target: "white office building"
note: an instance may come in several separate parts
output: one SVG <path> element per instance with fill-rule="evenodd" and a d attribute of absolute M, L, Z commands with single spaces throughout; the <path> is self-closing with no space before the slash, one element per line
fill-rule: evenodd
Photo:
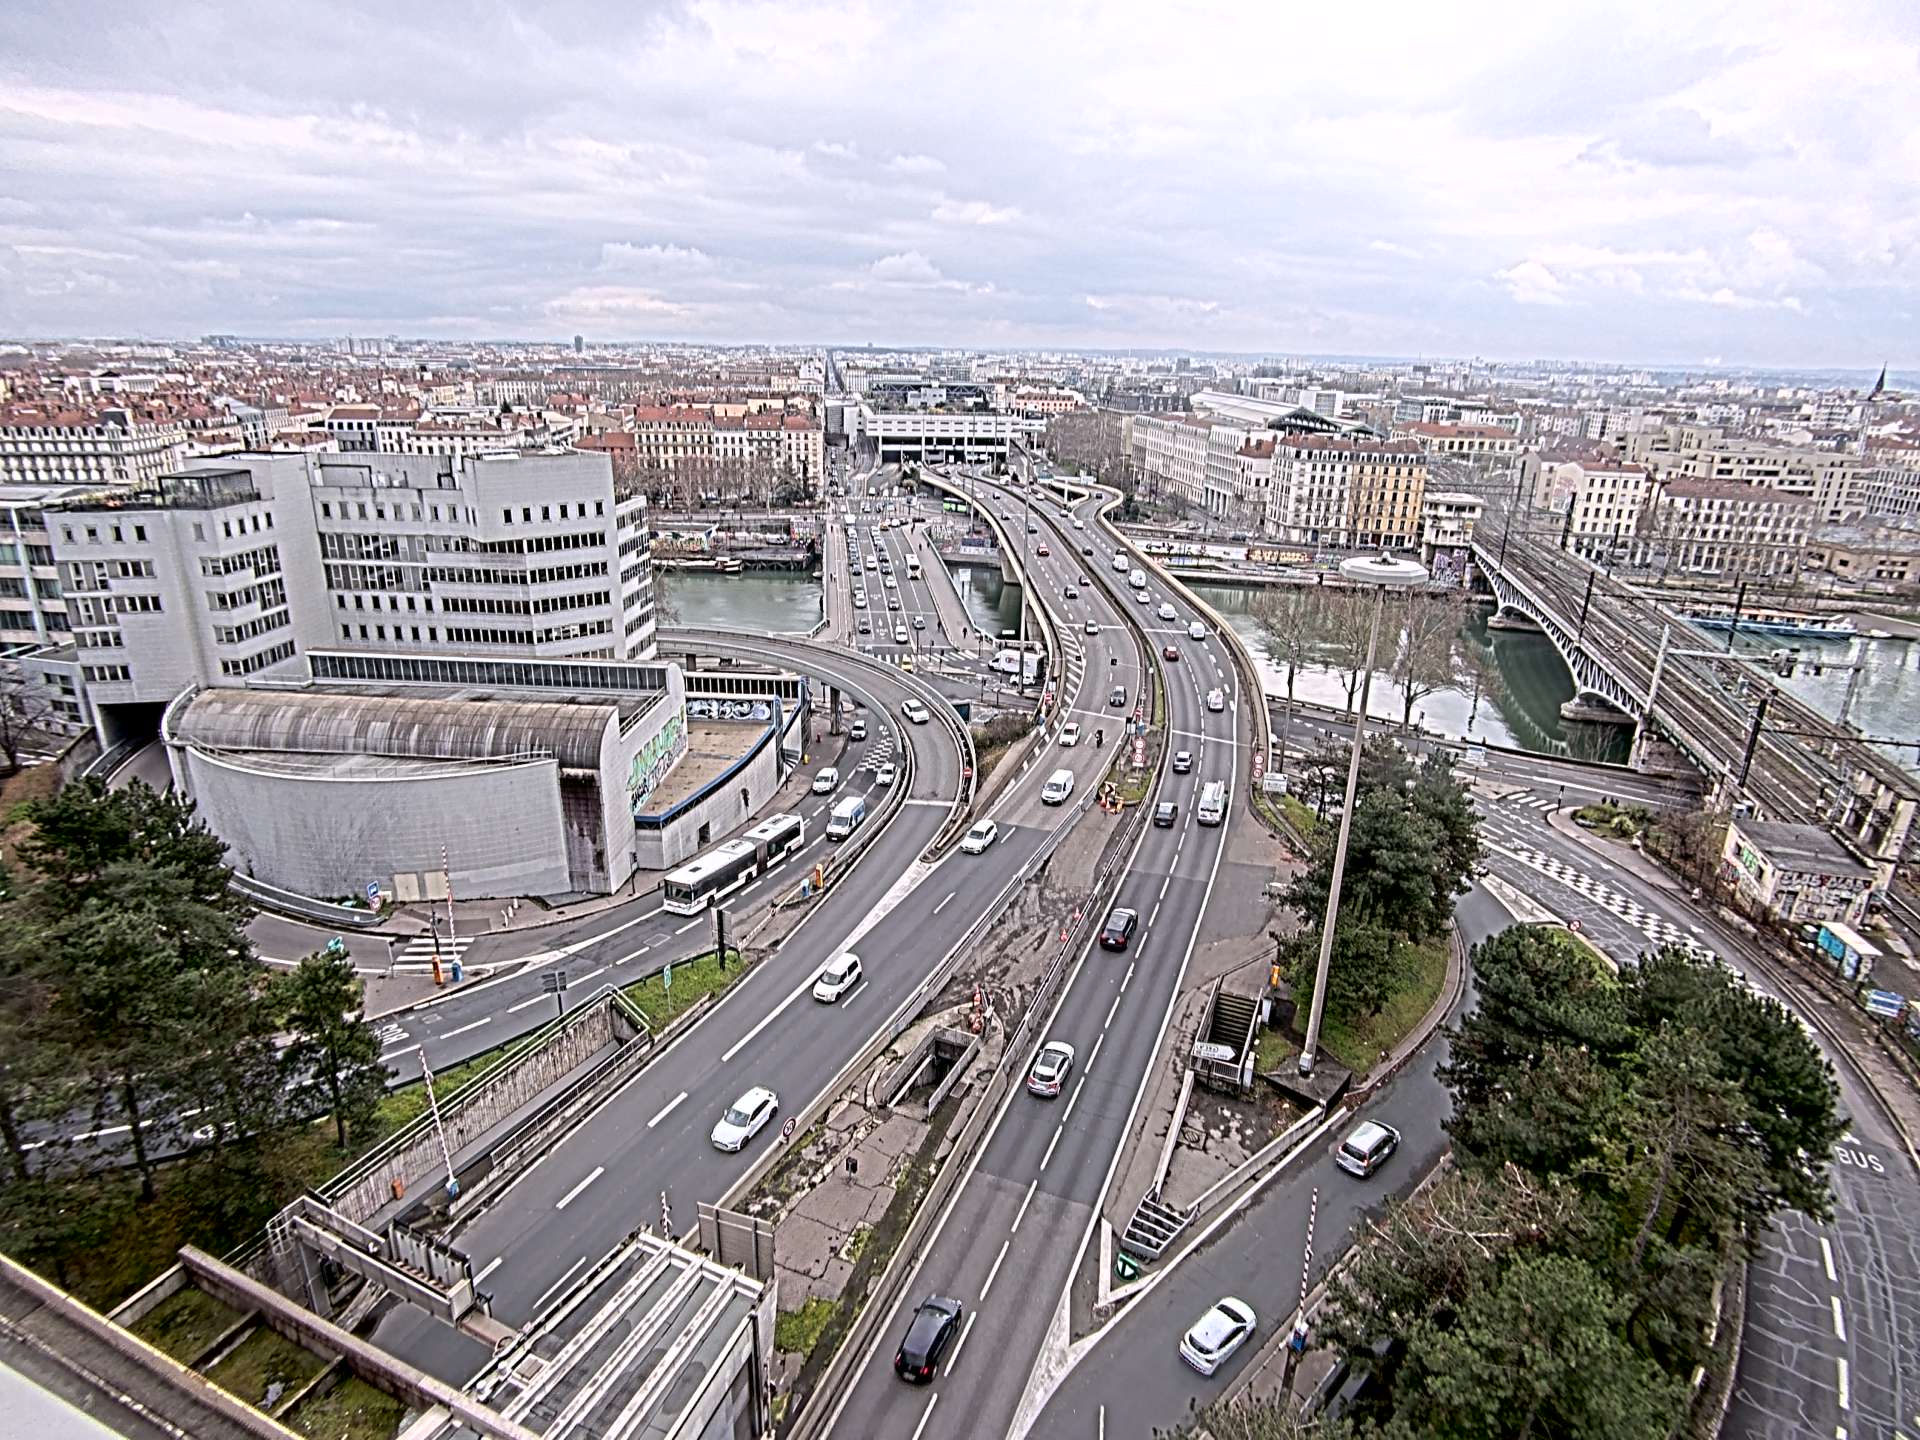
<path fill-rule="evenodd" d="M 167 474 L 148 485 L 69 498 L 45 513 L 69 619 L 104 743 L 155 730 L 160 708 L 188 688 L 305 675 L 304 654 L 320 646 L 390 654 L 645 660 L 656 649 L 649 539 L 642 496 L 616 493 L 607 456 L 566 452 L 502 457 L 317 454 L 240 455 Z"/>

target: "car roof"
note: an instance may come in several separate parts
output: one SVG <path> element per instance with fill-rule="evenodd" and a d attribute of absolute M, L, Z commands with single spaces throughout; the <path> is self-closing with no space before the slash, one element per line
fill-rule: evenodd
<path fill-rule="evenodd" d="M 772 1092 L 766 1086 L 755 1086 L 740 1095 L 734 1103 L 736 1108 L 752 1108 L 764 1101 L 772 1098 Z"/>
<path fill-rule="evenodd" d="M 1346 1142 L 1361 1149 L 1371 1149 L 1392 1135 L 1390 1128 L 1370 1120 L 1361 1122 L 1348 1136 Z"/>
<path fill-rule="evenodd" d="M 1225 1338 L 1228 1332 L 1249 1322 L 1252 1317 L 1250 1308 L 1230 1295 L 1214 1303 L 1191 1327 L 1189 1334 L 1205 1342 L 1216 1343 Z"/>
<path fill-rule="evenodd" d="M 1137 918 L 1137 911 L 1124 907 L 1117 907 L 1109 914 L 1109 922 L 1121 919 L 1122 917 Z"/>
<path fill-rule="evenodd" d="M 1044 1057 L 1050 1052 L 1063 1055 L 1069 1058 L 1073 1057 L 1075 1052 L 1071 1044 L 1056 1040 L 1050 1040 L 1043 1045 L 1039 1053 L 1039 1057 Z"/>

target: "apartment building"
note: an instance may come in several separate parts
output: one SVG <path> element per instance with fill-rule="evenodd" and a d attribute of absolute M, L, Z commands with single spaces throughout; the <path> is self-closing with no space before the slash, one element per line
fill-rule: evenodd
<path fill-rule="evenodd" d="M 1161 415 L 1139 415 L 1133 420 L 1130 440 L 1136 486 L 1151 498 L 1165 498 L 1196 510 L 1207 508 L 1208 458 L 1214 424 L 1210 419 L 1187 412 Z"/>
<path fill-rule="evenodd" d="M 1920 586 L 1920 518 L 1910 515 L 1877 519 L 1847 525 L 1819 527 L 1807 543 L 1804 562 L 1807 569 L 1825 571 L 1839 578 L 1908 591 Z"/>
<path fill-rule="evenodd" d="M 1430 454 L 1471 463 L 1499 465 L 1510 461 L 1520 453 L 1521 445 L 1517 432 L 1519 418 L 1515 415 L 1513 426 L 1501 425 L 1419 421 L 1396 423 L 1392 431 L 1393 438 L 1415 440 Z"/>
<path fill-rule="evenodd" d="M 1359 442 L 1354 445 L 1349 483 L 1349 530 L 1354 546 L 1370 549 L 1397 550 L 1412 548 L 1420 539 L 1422 504 L 1429 466 L 1420 445 L 1411 441 L 1391 441 L 1371 443 Z"/>
<path fill-rule="evenodd" d="M 51 485 L 137 484 L 150 480 L 182 463 L 187 441 L 186 428 L 175 418 L 147 418 L 127 407 L 115 406 L 81 409 L 39 404 L 0 405 L 0 484 Z"/>
<path fill-rule="evenodd" d="M 1811 497 L 1747 485 L 1736 481 L 1675 478 L 1654 484 L 1641 527 L 1630 548 L 1635 563 L 1699 574 L 1758 578 L 1791 577 L 1799 572 L 1811 531 L 1816 504 Z"/>
<path fill-rule="evenodd" d="M 1645 462 L 1663 478 L 1726 482 L 1802 496 L 1812 501 L 1817 522 L 1838 522 L 1865 511 L 1875 486 L 1864 456 L 1805 446 L 1785 445 L 1758 439 L 1728 437 L 1716 426 L 1670 425 L 1646 429 L 1629 437 L 1628 458 Z"/>
<path fill-rule="evenodd" d="M 607 457 L 568 452 L 507 457 L 303 454 L 247 455 L 167 474 L 149 486 L 72 497 L 46 513 L 73 634 L 104 740 L 151 727 L 152 711 L 188 687 L 302 675 L 304 654 L 319 646 L 392 654 L 643 660 L 655 653 L 655 619 L 644 498 L 615 490 Z"/>

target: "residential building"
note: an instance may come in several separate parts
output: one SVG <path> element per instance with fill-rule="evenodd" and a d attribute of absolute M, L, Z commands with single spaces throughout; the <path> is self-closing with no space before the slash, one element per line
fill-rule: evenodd
<path fill-rule="evenodd" d="M 1420 559 L 1437 578 L 1462 578 L 1471 553 L 1472 541 L 1485 504 L 1483 498 L 1472 493 L 1426 490 L 1421 503 Z"/>
<path fill-rule="evenodd" d="M 1518 455 L 1521 446 L 1517 433 L 1518 416 L 1512 426 L 1502 425 L 1415 421 L 1395 424 L 1392 431 L 1393 438 L 1415 440 L 1430 454 L 1471 463 L 1497 466 L 1505 464 Z"/>
<path fill-rule="evenodd" d="M 144 413 L 116 405 L 85 410 L 38 404 L 0 405 L 0 484 L 54 485 L 139 484 L 181 464 L 188 437 L 184 426 L 172 418 L 148 418 Z"/>
<path fill-rule="evenodd" d="M 1737 482 L 1676 478 L 1657 483 L 1630 546 L 1633 563 L 1698 574 L 1759 578 L 1790 577 L 1799 572 L 1810 533 L 1815 501 L 1810 496 L 1757 488 Z"/>
<path fill-rule="evenodd" d="M 1207 418 L 1185 412 L 1161 415 L 1140 414 L 1133 419 L 1130 441 L 1136 487 L 1149 498 L 1165 498 L 1198 511 L 1206 506 L 1209 449 L 1213 425 Z"/>
<path fill-rule="evenodd" d="M 1418 541 L 1421 499 L 1427 478 L 1427 463 L 1419 445 L 1406 440 L 1387 441 L 1326 435 L 1282 435 L 1277 442 L 1268 529 L 1278 537 L 1299 544 L 1343 548 L 1353 546 L 1409 548 Z"/>
<path fill-rule="evenodd" d="M 152 728 L 153 711 L 189 687 L 302 675 L 307 651 L 326 646 L 395 654 L 644 660 L 653 655 L 655 620 L 644 497 L 615 489 L 608 458 L 568 452 L 498 458 L 284 454 L 239 456 L 163 476 L 149 486 L 70 497 L 45 516 L 102 740 Z"/>
<path fill-rule="evenodd" d="M 1819 825 L 1789 822 L 1766 822 L 1738 817 L 1729 824 L 1722 855 L 1722 876 L 1735 885 L 1741 901 L 1783 924 L 1858 923 L 1863 919 L 1869 894 L 1875 883 L 1875 870 Z"/>
<path fill-rule="evenodd" d="M 1387 551 L 1410 549 L 1419 542 L 1423 499 L 1428 470 L 1426 457 L 1417 443 L 1399 440 L 1382 442 L 1355 442 L 1349 484 L 1349 531 L 1354 547 Z"/>
<path fill-rule="evenodd" d="M 1890 519 L 1864 520 L 1848 525 L 1819 527 L 1806 543 L 1804 564 L 1808 570 L 1825 571 L 1841 579 L 1901 590 L 1920 588 L 1920 518 L 1908 516 Z"/>
<path fill-rule="evenodd" d="M 1571 452 L 1563 450 L 1525 453 L 1517 463 L 1516 486 L 1526 504 L 1556 512 L 1561 517 L 1560 540 L 1566 547 L 1591 558 L 1609 558 L 1635 537 L 1648 496 L 1650 476 L 1645 465 L 1614 459 L 1604 451 Z"/>
<path fill-rule="evenodd" d="M 1729 438 L 1716 426 L 1670 425 L 1643 430 L 1628 438 L 1628 459 L 1643 460 L 1662 477 L 1729 482 L 1803 496 L 1813 501 L 1817 523 L 1839 522 L 1866 509 L 1875 488 L 1864 456 L 1824 449 L 1780 444 L 1765 440 Z"/>

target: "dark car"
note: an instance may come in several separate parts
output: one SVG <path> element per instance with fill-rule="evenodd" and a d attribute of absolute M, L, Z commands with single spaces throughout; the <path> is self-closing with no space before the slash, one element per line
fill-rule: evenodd
<path fill-rule="evenodd" d="M 950 1344 L 963 1314 L 961 1302 L 943 1296 L 931 1295 L 925 1299 L 914 1313 L 894 1361 L 895 1373 L 910 1383 L 921 1384 L 930 1382 L 942 1356 Z"/>
<path fill-rule="evenodd" d="M 1138 923 L 1138 913 L 1128 908 L 1117 908 L 1111 912 L 1101 933 L 1099 943 L 1104 950 L 1122 951 L 1127 950 Z"/>
<path fill-rule="evenodd" d="M 1163 801 L 1156 805 L 1153 816 L 1153 825 L 1160 828 L 1172 828 L 1176 822 L 1177 814 L 1177 803 L 1169 801 Z"/>
<path fill-rule="evenodd" d="M 1163 658 L 1168 661 L 1178 661 L 1180 657 L 1180 653 L 1177 647 L 1172 644 L 1168 644 L 1163 647 Z"/>
<path fill-rule="evenodd" d="M 1094 548 L 1090 545 L 1083 545 L 1081 548 L 1081 554 L 1084 556 L 1092 556 L 1094 553 Z"/>

